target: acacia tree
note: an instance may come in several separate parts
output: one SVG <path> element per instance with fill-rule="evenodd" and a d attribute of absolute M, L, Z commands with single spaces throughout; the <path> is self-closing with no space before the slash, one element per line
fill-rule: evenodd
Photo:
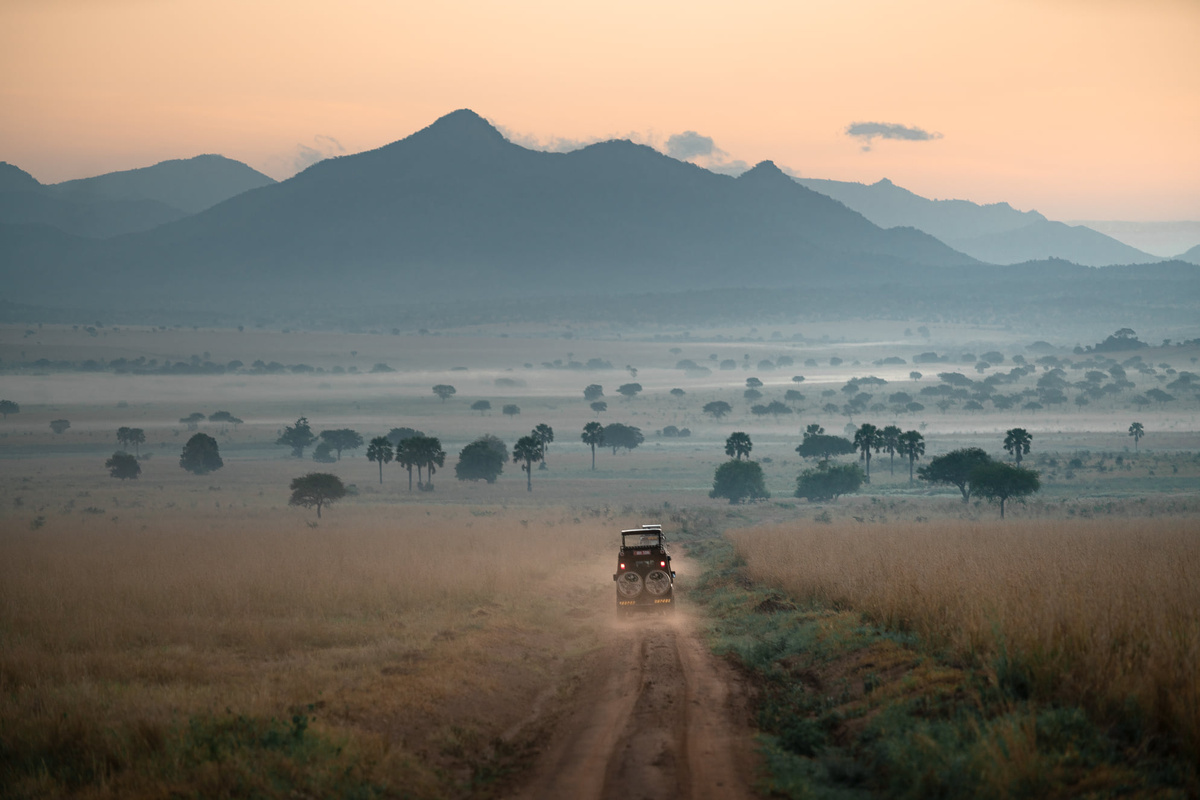
<path fill-rule="evenodd" d="M 380 436 L 372 439 L 368 445 L 366 455 L 369 461 L 377 462 L 379 470 L 379 481 L 382 485 L 382 469 L 383 465 L 392 461 L 394 454 L 393 446 L 386 436 Z"/>
<path fill-rule="evenodd" d="M 337 454 L 337 459 L 339 462 L 343 450 L 355 450 L 363 445 L 363 437 L 352 429 L 336 429 L 323 431 L 319 435 L 321 440 L 329 445 Z"/>
<path fill-rule="evenodd" d="M 180 418 L 179 422 L 186 425 L 188 430 L 192 431 L 197 429 L 199 422 L 203 421 L 207 418 L 202 412 L 193 412 L 185 417 Z"/>
<path fill-rule="evenodd" d="M 604 445 L 604 426 L 597 422 L 593 421 L 585 424 L 581 437 L 583 442 L 591 447 L 592 461 L 592 470 L 595 471 L 595 450 L 598 445 Z"/>
<path fill-rule="evenodd" d="M 740 461 L 743 455 L 748 457 L 752 449 L 752 443 L 749 435 L 744 432 L 733 432 L 727 439 L 725 443 L 725 454 Z"/>
<path fill-rule="evenodd" d="M 972 489 L 971 474 L 975 467 L 993 462 L 991 457 L 979 447 L 972 447 L 952 451 L 944 455 L 933 458 L 928 466 L 917 469 L 918 478 L 936 484 L 951 484 L 959 488 L 964 504 L 969 502 Z"/>
<path fill-rule="evenodd" d="M 865 461 L 866 466 L 865 473 L 865 482 L 870 484 L 870 462 L 872 449 L 877 452 L 880 448 L 880 437 L 878 427 L 868 423 L 863 423 L 856 431 L 853 443 L 856 449 L 860 451 L 860 459 Z"/>
<path fill-rule="evenodd" d="M 643 390 L 643 386 L 639 383 L 634 382 L 621 385 L 616 391 L 627 398 L 631 399 Z"/>
<path fill-rule="evenodd" d="M 714 473 L 713 488 L 708 495 L 712 498 L 727 498 L 730 504 L 737 504 L 746 501 L 769 498 L 771 494 L 766 490 L 763 472 L 760 464 L 754 461 L 735 459 L 721 464 Z"/>
<path fill-rule="evenodd" d="M 5 399 L 0 401 L 0 413 L 6 421 L 8 414 L 15 414 L 20 412 L 20 407 L 18 403 Z"/>
<path fill-rule="evenodd" d="M 140 455 L 139 445 L 146 442 L 144 430 L 140 428 L 122 427 L 117 430 L 116 436 L 118 443 L 125 447 L 133 446 L 135 450 L 135 454 Z"/>
<path fill-rule="evenodd" d="M 850 454 L 856 451 L 855 445 L 849 440 L 843 437 L 826 434 L 824 428 L 818 424 L 810 424 L 803 435 L 803 443 L 795 448 L 798 454 L 805 458 L 817 458 L 823 461 L 828 461 L 833 456 Z"/>
<path fill-rule="evenodd" d="M 894 476 L 894 456 L 899 448 L 902 431 L 898 426 L 892 425 L 887 425 L 879 431 L 879 449 L 888 453 L 890 458 L 889 473 Z"/>
<path fill-rule="evenodd" d="M 855 464 L 844 464 L 832 465 L 827 461 L 822 461 L 813 469 L 804 470 L 797 478 L 797 486 L 794 496 L 816 502 L 831 500 L 835 501 L 840 495 L 857 492 L 865 478 L 862 468 Z"/>
<path fill-rule="evenodd" d="M 212 422 L 227 423 L 232 424 L 236 427 L 244 422 L 243 420 L 235 416 L 230 412 L 222 410 L 209 415 L 208 420 Z"/>
<path fill-rule="evenodd" d="M 292 480 L 290 486 L 292 492 L 288 505 L 302 506 L 306 508 L 316 507 L 318 519 L 320 519 L 322 506 L 331 505 L 336 501 L 345 497 L 347 491 L 340 478 L 335 475 L 327 473 L 310 473 Z"/>
<path fill-rule="evenodd" d="M 461 481 L 472 481 L 483 480 L 492 485 L 502 472 L 504 464 L 507 459 L 507 450 L 498 451 L 487 438 L 480 438 L 466 445 L 460 452 L 455 468 L 455 477 Z"/>
<path fill-rule="evenodd" d="M 897 450 L 902 456 L 908 458 L 910 463 L 910 484 L 914 482 L 913 475 L 915 461 L 925 454 L 925 445 L 922 434 L 915 430 L 911 430 L 901 434 Z"/>
<path fill-rule="evenodd" d="M 505 404 L 502 409 L 502 413 L 508 416 L 520 415 L 521 411 L 519 406 L 515 404 Z"/>
<path fill-rule="evenodd" d="M 715 419 L 719 419 L 732 412 L 732 407 L 727 401 L 711 401 L 702 408 L 702 412 L 709 414 Z"/>
<path fill-rule="evenodd" d="M 50 422 L 49 425 L 52 430 L 55 434 L 61 434 L 70 428 L 70 422 L 65 419 L 58 419 Z"/>
<path fill-rule="evenodd" d="M 521 468 L 527 475 L 527 491 L 532 491 L 531 475 L 533 462 L 543 460 L 542 442 L 532 434 L 520 438 L 514 446 L 512 457 L 514 463 L 522 463 Z"/>
<path fill-rule="evenodd" d="M 583 390 L 583 394 L 586 401 L 592 402 L 604 396 L 604 394 L 602 386 L 598 384 L 590 384 Z"/>
<path fill-rule="evenodd" d="M 141 469 L 136 458 L 128 453 L 119 451 L 114 453 L 105 463 L 105 467 L 110 470 L 110 477 L 121 479 L 137 479 L 140 474 Z"/>
<path fill-rule="evenodd" d="M 479 411 L 482 416 L 491 409 L 491 405 L 490 401 L 481 399 L 474 402 L 470 407 L 472 411 Z"/>
<path fill-rule="evenodd" d="M 294 425 L 285 427 L 283 434 L 277 439 L 276 444 L 291 447 L 293 457 L 302 458 L 304 449 L 313 443 L 317 438 L 313 433 L 306 417 L 299 417 Z"/>
<path fill-rule="evenodd" d="M 590 404 L 590 408 L 598 415 L 603 412 L 607 411 L 607 403 L 604 401 L 595 401 Z"/>
<path fill-rule="evenodd" d="M 606 446 L 611 447 L 613 455 L 616 455 L 617 449 L 622 447 L 629 451 L 643 443 L 644 437 L 639 427 L 617 423 L 612 423 L 604 428 L 604 439 Z"/>
<path fill-rule="evenodd" d="M 439 384 L 432 387 L 433 393 L 439 397 L 442 401 L 444 403 L 446 399 L 455 394 L 456 394 L 456 389 L 451 385 Z"/>
<path fill-rule="evenodd" d="M 977 465 L 970 473 L 970 482 L 976 494 L 988 500 L 999 503 L 1001 519 L 1004 518 L 1006 500 L 1021 499 L 1036 492 L 1040 489 L 1039 475 L 1037 471 L 994 461 L 989 463 Z"/>
<path fill-rule="evenodd" d="M 1022 428 L 1014 428 L 1007 431 L 1003 444 L 1005 450 L 1014 456 L 1016 466 L 1020 466 L 1023 454 L 1029 454 L 1032 436 L 1028 431 Z"/>
<path fill-rule="evenodd" d="M 1128 435 L 1134 438 L 1135 442 L 1135 453 L 1138 449 L 1138 443 L 1145 433 L 1143 424 L 1139 422 L 1134 422 L 1129 426 Z"/>
<path fill-rule="evenodd" d="M 184 446 L 180 459 L 180 466 L 184 469 L 197 475 L 203 475 L 223 467 L 223 461 L 220 456 L 217 441 L 212 437 L 203 433 L 196 433 Z"/>

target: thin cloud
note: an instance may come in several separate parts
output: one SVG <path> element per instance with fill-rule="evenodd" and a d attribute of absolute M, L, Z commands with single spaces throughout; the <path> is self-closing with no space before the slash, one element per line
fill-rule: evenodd
<path fill-rule="evenodd" d="M 862 150 L 868 153 L 872 148 L 875 138 L 905 141 L 929 141 L 943 138 L 942 133 L 930 132 L 918 127 L 911 127 L 894 123 L 872 122 L 857 122 L 848 125 L 845 131 L 846 135 L 858 139 L 862 142 Z"/>
<path fill-rule="evenodd" d="M 346 150 L 336 138 L 325 135 L 315 135 L 311 146 L 302 143 L 297 145 L 296 152 L 293 158 L 293 166 L 296 172 L 300 172 L 318 162 L 328 158 L 345 154 Z"/>
<path fill-rule="evenodd" d="M 664 148 L 658 148 L 673 158 L 692 163 L 714 172 L 736 176 L 748 170 L 750 165 L 742 159 L 731 159 L 728 153 L 716 145 L 713 138 L 694 131 L 686 131 L 669 137 Z"/>
<path fill-rule="evenodd" d="M 598 143 L 622 139 L 628 140 L 638 144 L 648 144 L 653 147 L 652 135 L 636 132 L 632 132 L 621 135 L 617 134 L 579 139 L 555 136 L 543 138 L 530 134 L 518 132 L 489 119 L 490 124 L 498 130 L 505 139 L 524 148 L 544 152 L 567 153 Z"/>
<path fill-rule="evenodd" d="M 597 143 L 616 140 L 626 140 L 650 147 L 675 159 L 692 163 L 714 172 L 736 176 L 748 170 L 751 166 L 743 160 L 729 158 L 729 154 L 717 146 L 713 138 L 694 131 L 687 131 L 669 136 L 664 143 L 661 135 L 653 131 L 598 136 L 579 139 L 553 136 L 545 138 L 515 131 L 494 121 L 488 120 L 508 141 L 531 150 L 560 153 L 572 152 Z"/>
<path fill-rule="evenodd" d="M 709 157 L 716 153 L 725 154 L 715 147 L 712 137 L 702 135 L 694 131 L 686 131 L 679 134 L 675 134 L 669 137 L 666 144 L 666 154 L 678 160 L 688 160 L 699 157 Z"/>

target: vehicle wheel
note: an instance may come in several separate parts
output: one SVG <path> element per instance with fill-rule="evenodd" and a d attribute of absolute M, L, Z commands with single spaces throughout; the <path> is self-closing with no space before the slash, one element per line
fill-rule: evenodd
<path fill-rule="evenodd" d="M 659 569 L 655 569 L 647 574 L 645 580 L 645 588 L 651 594 L 660 597 L 667 595 L 671 590 L 672 586 L 671 579 L 668 573 Z"/>
<path fill-rule="evenodd" d="M 627 572 L 620 575 L 617 581 L 617 589 L 618 593 L 622 598 L 629 599 L 633 599 L 642 593 L 643 587 L 643 582 L 641 576 L 635 572 Z"/>

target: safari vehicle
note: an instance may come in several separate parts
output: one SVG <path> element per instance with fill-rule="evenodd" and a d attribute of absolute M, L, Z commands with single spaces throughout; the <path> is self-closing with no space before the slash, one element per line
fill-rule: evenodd
<path fill-rule="evenodd" d="M 672 568 L 671 557 L 665 545 L 661 525 L 644 525 L 640 528 L 621 531 L 622 541 L 617 560 L 617 570 L 612 577 L 615 582 L 618 613 L 624 614 L 636 611 L 669 611 L 674 609 L 673 583 L 675 574 Z"/>

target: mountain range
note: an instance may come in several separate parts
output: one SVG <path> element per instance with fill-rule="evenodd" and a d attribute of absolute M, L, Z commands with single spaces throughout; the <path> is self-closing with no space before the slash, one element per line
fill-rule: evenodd
<path fill-rule="evenodd" d="M 1058 224 L 1008 207 L 926 200 L 888 183 L 870 187 L 821 181 L 815 191 L 765 161 L 736 178 L 714 173 L 625 140 L 602 142 L 568 153 L 535 152 L 513 143 L 474 112 L 460 109 L 404 139 L 374 150 L 320 162 L 279 184 L 243 165 L 213 155 L 48 187 L 9 164 L 0 169 L 0 201 L 0 275 L 7 302 L 35 306 L 132 312 L 139 309 L 186 310 L 391 306 L 540 297 L 589 297 L 744 288 L 804 289 L 827 297 L 844 292 L 852 305 L 856 288 L 939 284 L 949 287 L 1007 286 L 1014 275 L 1057 275 L 1074 282 L 1091 279 L 1063 261 L 1001 269 L 953 248 L 910 222 L 970 233 L 959 239 L 1004 238 L 1011 230 Z M 90 203 L 108 206 L 107 225 L 62 223 Z M 1163 274 L 1183 283 L 1189 299 L 1194 272 L 1175 267 Z M 1142 264 L 1159 260 L 1133 250 Z M 937 296 L 954 305 L 950 288 Z M 892 218 L 875 223 L 890 205 Z M 862 198 L 868 212 L 851 207 Z"/>
<path fill-rule="evenodd" d="M 251 189 L 275 183 L 273 179 L 237 161 L 217 155 L 202 155 L 190 159 L 170 160 L 148 167 L 46 185 L 14 165 L 0 162 L 0 223 L 24 225 L 46 225 L 77 236 L 101 238 L 142 231 L 194 214 Z"/>
<path fill-rule="evenodd" d="M 981 261 L 996 264 L 1010 264 L 1049 258 L 1062 258 L 1078 264 L 1095 267 L 1135 263 L 1148 263 L 1161 259 L 1089 228 L 1052 221 L 1035 211 L 1020 212 L 1005 203 L 982 205 L 962 200 L 929 200 L 884 179 L 871 185 L 859 183 L 817 179 L 797 178 L 798 183 L 840 201 L 881 227 L 910 226 L 931 234 L 952 247 Z"/>
<path fill-rule="evenodd" d="M 979 266 L 975 260 L 912 228 L 882 229 L 840 203 L 796 184 L 768 161 L 736 178 L 711 172 L 626 141 L 603 142 L 567 154 L 532 151 L 511 143 L 479 116 L 463 109 L 404 139 L 373 151 L 321 161 L 290 180 L 246 191 L 204 211 L 145 231 L 94 242 L 31 236 L 11 225 L 0 229 L 0 252 L 12 273 L 4 278 L 15 299 L 36 304 L 82 302 L 175 304 L 226 302 L 231 285 L 294 302 L 318 296 L 349 302 L 386 296 L 412 301 L 509 295 L 682 290 L 740 286 L 800 285 L 832 270 L 839 275 L 919 266 Z"/>

